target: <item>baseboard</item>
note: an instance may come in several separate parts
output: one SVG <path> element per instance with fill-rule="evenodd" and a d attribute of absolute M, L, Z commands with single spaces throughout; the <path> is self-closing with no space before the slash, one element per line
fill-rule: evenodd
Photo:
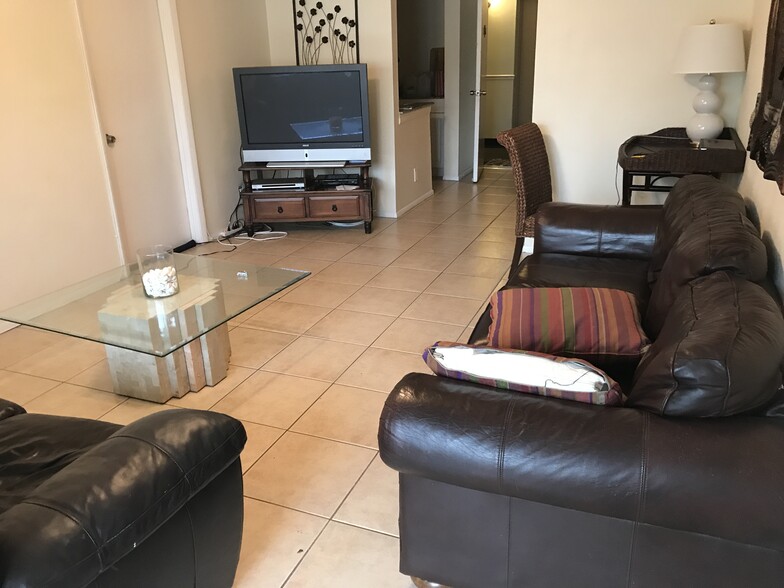
<path fill-rule="evenodd" d="M 458 176 L 444 176 L 441 180 L 448 181 L 459 181 L 473 173 L 473 166 L 464 171 L 460 172 Z"/>
<path fill-rule="evenodd" d="M 396 212 L 396 218 L 398 218 L 428 198 L 434 195 L 434 190 L 432 189 L 418 198 L 401 209 Z"/>
<path fill-rule="evenodd" d="M 18 326 L 20 326 L 15 323 L 13 323 L 4 321 L 0 321 L 0 333 L 2 333 L 10 330 Z"/>

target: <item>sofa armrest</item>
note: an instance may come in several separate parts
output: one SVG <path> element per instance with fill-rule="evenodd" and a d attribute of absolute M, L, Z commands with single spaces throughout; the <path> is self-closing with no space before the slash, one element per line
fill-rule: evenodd
<path fill-rule="evenodd" d="M 221 414 L 195 410 L 175 410 L 156 413 L 120 429 L 43 483 L 20 503 L 0 515 L 0 575 L 3 585 L 26 586 L 84 586 L 135 548 L 162 525 L 214 478 L 237 460 L 246 440 L 245 430 L 238 421 Z"/>
<path fill-rule="evenodd" d="M 592 256 L 604 256 L 646 260 L 651 258 L 657 226 L 661 216 L 661 207 L 627 207 L 571 204 L 558 202 L 543 204 L 538 211 L 535 231 L 534 250 L 538 253 L 559 253 Z"/>
<path fill-rule="evenodd" d="M 26 413 L 26 411 L 19 405 L 15 403 L 5 399 L 0 399 L 0 420 Z"/>
<path fill-rule="evenodd" d="M 772 418 L 738 417 L 723 419 L 666 419 L 635 409 L 602 407 L 517 393 L 423 374 L 408 374 L 388 397 L 381 419 L 379 446 L 383 462 L 401 472 L 467 488 L 652 525 L 698 533 L 778 549 L 784 548 L 784 506 L 780 491 L 784 486 L 784 470 L 777 464 L 784 441 L 784 421 Z"/>

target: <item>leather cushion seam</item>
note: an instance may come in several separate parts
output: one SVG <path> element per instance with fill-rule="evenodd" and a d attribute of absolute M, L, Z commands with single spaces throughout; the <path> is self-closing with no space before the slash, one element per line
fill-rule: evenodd
<path fill-rule="evenodd" d="M 731 342 L 727 347 L 726 354 L 724 358 L 725 386 L 721 407 L 721 412 L 719 416 L 725 415 L 727 410 L 727 403 L 729 399 L 732 386 L 730 368 L 730 355 L 731 355 L 741 331 L 741 313 L 739 296 L 737 284 L 726 276 L 727 281 L 731 284 L 736 312 L 736 327 L 734 335 Z"/>
<path fill-rule="evenodd" d="M 631 586 L 631 582 L 633 567 L 633 563 L 636 547 L 637 531 L 644 515 L 645 505 L 645 500 L 647 489 L 647 466 L 648 436 L 650 415 L 645 412 L 642 416 L 642 429 L 640 459 L 640 477 L 638 491 L 638 503 L 630 541 L 627 572 L 627 586 Z"/>
<path fill-rule="evenodd" d="M 507 404 L 499 447 L 498 464 L 498 488 L 501 493 L 504 488 L 504 467 L 506 444 L 506 439 L 513 410 L 513 404 L 511 400 Z"/>
<path fill-rule="evenodd" d="M 74 563 L 46 584 L 51 585 L 73 569 L 76 568 L 93 557 L 97 557 L 99 561 L 99 567 L 102 572 L 104 570 L 103 559 L 98 544 L 86 528 L 73 516 L 52 505 L 39 502 L 32 499 L 25 499 L 19 504 L 26 504 L 51 510 L 72 521 L 80 528 L 93 544 L 94 550 L 84 558 Z"/>
<path fill-rule="evenodd" d="M 200 466 L 228 443 L 241 431 L 241 427 L 236 427 L 234 431 L 219 445 L 216 447 L 206 456 L 186 472 L 174 458 L 156 444 L 148 440 L 125 434 L 113 436 L 112 438 L 126 438 L 149 444 L 151 446 L 156 448 L 173 461 L 182 474 L 182 477 L 172 489 L 173 490 L 182 484 L 183 481 L 187 482 L 190 489 L 190 496 L 194 495 L 190 480 L 188 478 L 191 472 Z M 145 515 L 152 509 L 172 491 L 170 490 L 151 505 L 142 513 L 120 530 L 113 536 L 107 539 L 103 546 L 105 546 L 117 539 L 123 533 Z M 174 513 L 171 513 L 165 520 L 160 522 L 159 526 L 168 520 Z M 210 480 L 206 481 L 205 485 L 221 472 L 217 472 Z"/>

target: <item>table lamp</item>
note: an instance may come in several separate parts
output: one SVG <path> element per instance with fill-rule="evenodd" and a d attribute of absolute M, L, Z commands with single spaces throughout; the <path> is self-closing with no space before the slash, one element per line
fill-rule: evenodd
<path fill-rule="evenodd" d="M 715 20 L 711 20 L 710 24 L 689 26 L 684 32 L 676 54 L 674 72 L 684 74 L 703 74 L 698 83 L 699 91 L 693 102 L 695 113 L 686 126 L 687 136 L 696 144 L 702 139 L 715 139 L 720 135 L 724 127 L 724 121 L 718 113 L 722 99 L 715 93 L 718 83 L 713 74 L 745 71 L 745 54 L 742 29 L 736 24 L 716 24 Z"/>

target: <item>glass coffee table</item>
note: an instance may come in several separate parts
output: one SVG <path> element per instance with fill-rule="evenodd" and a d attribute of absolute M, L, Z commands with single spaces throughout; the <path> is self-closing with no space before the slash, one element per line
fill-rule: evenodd
<path fill-rule="evenodd" d="M 115 269 L 21 305 L 0 311 L 1 320 L 64 334 L 104 344 L 114 389 L 117 394 L 159 402 L 216 384 L 226 377 L 230 353 L 227 321 L 309 275 L 306 271 L 256 266 L 252 264 L 178 254 L 174 255 L 180 292 L 167 298 L 152 299 L 145 296 L 137 264 L 132 264 Z"/>

